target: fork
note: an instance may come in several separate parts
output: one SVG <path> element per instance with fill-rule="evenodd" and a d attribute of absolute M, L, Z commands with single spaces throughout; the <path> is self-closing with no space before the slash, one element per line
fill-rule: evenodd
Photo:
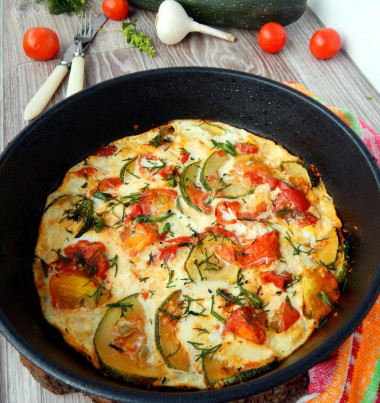
<path fill-rule="evenodd" d="M 68 97 L 83 89 L 84 85 L 84 58 L 83 43 L 88 42 L 91 38 L 92 31 L 91 26 L 91 11 L 87 11 L 84 13 L 78 14 L 77 19 L 77 29 L 75 37 L 74 35 L 74 40 L 77 46 L 72 62 L 67 91 L 66 96 Z"/>

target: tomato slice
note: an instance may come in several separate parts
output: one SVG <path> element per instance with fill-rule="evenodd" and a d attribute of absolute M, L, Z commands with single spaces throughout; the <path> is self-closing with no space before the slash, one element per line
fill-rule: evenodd
<path fill-rule="evenodd" d="M 187 193 L 191 201 L 194 205 L 198 207 L 206 214 L 210 214 L 212 210 L 212 209 L 206 202 L 210 196 L 210 192 L 205 193 L 200 189 L 193 187 L 188 187 L 187 189 Z"/>
<path fill-rule="evenodd" d="M 177 169 L 175 165 L 169 165 L 159 170 L 158 173 L 161 176 L 166 179 L 169 176 Z"/>
<path fill-rule="evenodd" d="M 253 187 L 262 184 L 269 184 L 271 190 L 275 189 L 279 182 L 277 179 L 272 176 L 267 166 L 261 163 L 254 162 L 251 164 L 247 165 L 246 170 L 243 174 L 243 183 L 246 183 L 248 186 Z"/>
<path fill-rule="evenodd" d="M 240 202 L 236 201 L 228 202 L 230 201 L 224 201 L 217 204 L 215 211 L 217 224 L 233 224 L 237 222 L 238 213 L 241 207 L 241 206 Z"/>
<path fill-rule="evenodd" d="M 195 243 L 199 241 L 195 238 L 188 236 L 180 236 L 182 237 L 173 238 L 166 240 L 165 243 L 171 243 L 171 245 L 167 246 L 164 248 L 160 250 L 159 260 L 160 259 L 167 261 L 171 260 L 175 255 L 179 247 L 187 246 L 195 244 Z"/>
<path fill-rule="evenodd" d="M 90 155 L 93 156 L 107 157 L 112 155 L 116 153 L 118 149 L 115 145 L 111 144 L 107 145 L 103 145 L 101 146 L 97 149 L 93 151 Z"/>
<path fill-rule="evenodd" d="M 240 153 L 245 154 L 254 154 L 258 152 L 259 150 L 258 146 L 253 144 L 247 143 L 235 143 L 234 146 Z"/>
<path fill-rule="evenodd" d="M 280 325 L 279 330 L 279 332 L 283 332 L 290 328 L 300 317 L 300 314 L 298 310 L 292 306 L 288 298 L 281 305 L 276 313 Z"/>
<path fill-rule="evenodd" d="M 266 267 L 281 256 L 279 248 L 279 237 L 277 231 L 271 231 L 259 236 L 251 245 L 237 245 L 229 243 L 214 246 L 214 251 L 216 255 L 226 262 L 236 266 L 238 265 L 243 267 L 262 266 Z"/>
<path fill-rule="evenodd" d="M 91 196 L 97 191 L 102 192 L 106 192 L 111 189 L 116 189 L 120 187 L 123 183 L 123 182 L 119 177 L 116 177 L 112 178 L 106 178 L 99 181 L 97 188 L 92 189 L 90 192 Z"/>
<path fill-rule="evenodd" d="M 281 192 L 276 198 L 274 202 L 274 208 L 276 212 L 289 209 L 290 210 L 301 211 L 299 212 L 305 213 L 309 209 L 311 205 L 307 198 L 301 191 L 282 182 L 278 185 L 281 190 Z"/>
<path fill-rule="evenodd" d="M 73 265 L 79 270 L 83 272 L 86 276 L 91 277 L 95 276 L 100 279 L 104 279 L 106 277 L 109 267 L 109 263 L 105 253 L 106 249 L 103 243 L 99 242 L 90 242 L 86 240 L 81 240 L 75 244 L 67 246 L 63 251 L 65 256 L 71 261 L 67 263 L 66 269 L 72 269 Z"/>
<path fill-rule="evenodd" d="M 68 271 L 52 275 L 49 282 L 49 286 L 53 307 L 57 309 L 74 309 L 83 306 L 94 308 L 97 306 L 104 304 L 109 297 L 109 292 L 102 292 L 97 299 L 95 295 L 98 289 L 99 285 L 95 280 L 91 280 L 85 275 L 78 272 Z"/>
<path fill-rule="evenodd" d="M 259 237 L 250 245 L 238 245 L 230 244 L 216 245 L 214 252 L 222 259 L 231 264 L 245 267 L 258 266 L 268 266 L 275 260 L 281 256 L 279 249 L 279 237 L 277 231 L 270 231 Z"/>
<path fill-rule="evenodd" d="M 256 309 L 251 307 L 239 307 L 230 313 L 226 321 L 226 329 L 230 330 L 235 336 L 239 336 L 256 344 L 262 345 L 265 341 L 265 330 L 264 330 L 266 323 L 266 313 L 261 310 Z"/>
<path fill-rule="evenodd" d="M 129 250 L 131 256 L 136 256 L 140 252 L 147 246 L 151 245 L 160 240 L 160 237 L 156 230 L 151 226 L 147 224 L 143 223 L 137 223 L 133 226 L 129 226 L 121 233 L 121 237 L 124 242 L 124 246 Z"/>
<path fill-rule="evenodd" d="M 261 282 L 265 284 L 269 283 L 273 283 L 276 287 L 284 291 L 286 290 L 286 284 L 292 281 L 292 276 L 289 274 L 283 274 L 279 275 L 274 271 L 268 271 L 266 272 L 262 272 L 260 275 Z"/>
<path fill-rule="evenodd" d="M 75 172 L 74 173 L 78 176 L 88 177 L 89 176 L 96 173 L 97 171 L 97 169 L 89 166 L 90 167 L 85 167 Z"/>
<path fill-rule="evenodd" d="M 137 216 L 142 215 L 146 215 L 159 216 L 165 214 L 169 210 L 173 209 L 175 200 L 178 194 L 175 190 L 169 189 L 164 189 L 159 188 L 155 189 L 148 189 L 144 191 L 141 195 L 139 203 L 133 204 L 130 212 L 126 218 L 127 223 Z"/>
<path fill-rule="evenodd" d="M 190 156 L 190 153 L 185 152 L 181 152 L 180 155 L 180 162 L 183 164 L 185 164 L 188 160 Z"/>

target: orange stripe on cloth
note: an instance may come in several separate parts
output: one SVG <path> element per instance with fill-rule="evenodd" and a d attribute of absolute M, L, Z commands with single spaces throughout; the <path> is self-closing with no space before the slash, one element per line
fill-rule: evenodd
<path fill-rule="evenodd" d="M 379 327 L 380 319 L 380 298 L 379 296 L 374 306 L 360 326 L 362 331 L 357 332 L 344 342 L 342 346 L 338 349 L 338 354 L 335 371 L 330 385 L 316 398 L 310 401 L 314 403 L 353 403 L 362 402 L 367 388 L 375 371 L 376 363 L 378 358 L 380 343 L 380 331 Z M 356 348 L 356 358 L 353 354 Z M 348 375 L 351 381 L 347 383 Z M 352 373 L 348 374 L 351 369 Z"/>

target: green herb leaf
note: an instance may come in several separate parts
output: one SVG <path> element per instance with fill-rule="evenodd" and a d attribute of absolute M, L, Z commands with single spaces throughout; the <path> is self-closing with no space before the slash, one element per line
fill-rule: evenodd
<path fill-rule="evenodd" d="M 169 212 L 165 214 L 157 217 L 149 215 L 139 215 L 133 218 L 135 219 L 132 219 L 136 222 L 140 223 L 155 222 L 162 222 L 171 217 L 174 215 L 174 212 Z"/>
<path fill-rule="evenodd" d="M 122 30 L 126 38 L 128 44 L 138 48 L 141 51 L 145 53 L 150 57 L 155 57 L 155 50 L 151 43 L 151 39 L 140 32 L 139 35 L 136 31 L 136 21 L 130 21 L 128 22 L 122 22 Z"/>
<path fill-rule="evenodd" d="M 318 293 L 317 296 L 323 300 L 323 302 L 331 308 L 335 310 L 335 306 L 334 305 L 331 301 L 329 297 L 326 292 L 322 291 Z"/>
<path fill-rule="evenodd" d="M 68 14 L 75 12 L 76 13 L 84 9 L 86 5 L 86 0 L 36 0 L 37 3 L 47 3 L 48 12 L 54 15 L 63 14 L 63 13 Z"/>
<path fill-rule="evenodd" d="M 228 140 L 224 143 L 220 142 L 216 142 L 216 141 L 212 139 L 211 141 L 214 146 L 215 147 L 223 151 L 224 151 L 232 156 L 236 156 L 236 151 L 234 145 L 229 141 Z"/>

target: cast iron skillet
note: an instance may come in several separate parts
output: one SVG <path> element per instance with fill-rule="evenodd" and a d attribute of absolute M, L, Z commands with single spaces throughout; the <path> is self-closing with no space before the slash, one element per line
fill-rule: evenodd
<path fill-rule="evenodd" d="M 356 135 L 338 118 L 320 104 L 305 96 L 278 83 L 260 77 L 232 71 L 203 68 L 177 68 L 148 71 L 120 77 L 92 87 L 52 108 L 23 130 L 4 152 L 0 161 L 0 331 L 24 356 L 49 374 L 82 391 L 118 401 L 224 401 L 245 397 L 276 386 L 301 373 L 325 358 L 343 342 L 362 321 L 377 297 L 380 283 L 379 249 L 380 233 L 380 173 L 376 162 Z M 175 118 L 203 118 L 223 121 L 274 140 L 284 146 L 292 153 L 317 166 L 344 222 L 352 245 L 353 270 L 339 306 L 339 315 L 313 334 L 310 340 L 271 372 L 254 380 L 220 390 L 210 391 L 147 390 L 118 383 L 102 376 L 83 358 L 66 346 L 58 332 L 47 324 L 42 317 L 33 283 L 31 267 L 38 228 L 46 196 L 58 186 L 66 170 L 84 158 L 94 149 L 115 139 L 147 130 Z"/>

